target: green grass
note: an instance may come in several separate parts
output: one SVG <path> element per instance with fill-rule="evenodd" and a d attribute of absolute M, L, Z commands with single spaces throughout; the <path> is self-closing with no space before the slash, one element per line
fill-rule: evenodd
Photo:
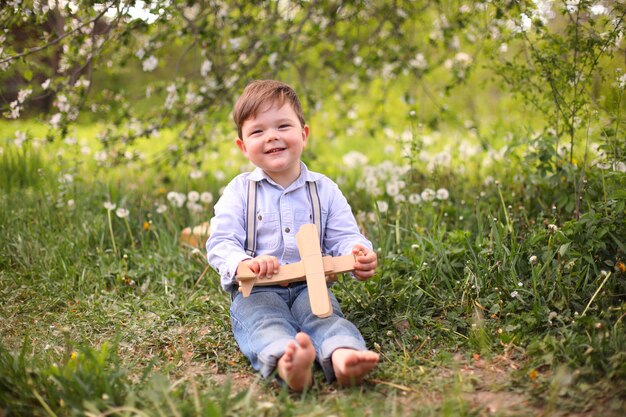
<path fill-rule="evenodd" d="M 342 188 L 379 253 L 380 268 L 375 278 L 364 283 L 343 278 L 334 289 L 348 318 L 360 328 L 371 349 L 381 352 L 382 362 L 362 387 L 342 390 L 324 383 L 319 372 L 312 390 L 302 395 L 290 394 L 270 381 L 258 380 L 239 351 L 230 332 L 228 296 L 221 291 L 216 273 L 203 274 L 206 264 L 203 255 L 177 245 L 181 228 L 210 218 L 210 206 L 200 214 L 169 205 L 165 214 L 156 210 L 168 191 L 210 190 L 216 196 L 242 159 L 207 159 L 206 177 L 192 181 L 185 172 L 131 164 L 101 168 L 69 145 L 60 159 L 57 144 L 17 148 L 5 140 L 0 166 L 0 415 L 121 415 L 182 416 L 186 415 L 351 416 L 566 415 L 571 412 L 620 416 L 624 410 L 626 281 L 622 266 L 626 255 L 625 174 L 589 168 L 581 218 L 573 219 L 567 166 L 550 176 L 543 175 L 516 150 L 507 161 L 483 167 L 484 152 L 464 160 L 453 151 L 453 165 L 429 171 L 417 160 L 403 176 L 406 196 L 429 188 L 447 187 L 451 198 L 414 205 L 383 195 L 376 199 L 363 188 L 363 167 L 347 169 L 340 158 L 349 149 L 366 149 L 354 142 L 339 141 L 329 147 L 313 146 L 307 164 L 343 181 Z M 387 155 L 372 143 L 367 152 L 382 188 L 392 179 L 379 163 L 388 158 L 400 165 L 399 149 Z M 102 206 L 107 200 L 130 211 L 129 219 L 122 219 Z M 390 209 L 377 212 L 375 200 L 386 200 Z M 444 148 L 437 142 L 427 149 L 433 154 Z M 456 164 L 467 167 L 465 176 L 455 170 Z M 484 185 L 487 174 L 500 182 Z M 224 180 L 214 178 L 217 171 L 225 172 Z"/>

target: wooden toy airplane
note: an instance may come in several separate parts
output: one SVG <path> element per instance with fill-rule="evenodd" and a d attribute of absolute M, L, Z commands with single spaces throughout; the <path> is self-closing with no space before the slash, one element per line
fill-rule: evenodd
<path fill-rule="evenodd" d="M 304 224 L 296 234 L 296 240 L 300 255 L 301 261 L 292 264 L 280 265 L 278 273 L 269 278 L 257 279 L 256 274 L 245 265 L 240 264 L 237 270 L 237 278 L 239 285 L 239 289 L 244 297 L 248 297 L 254 285 L 267 286 L 306 280 L 308 288 L 312 313 L 321 318 L 330 316 L 333 312 L 327 289 L 325 275 L 333 275 L 354 270 L 355 255 L 348 255 L 336 257 L 322 256 L 318 231 L 314 224 Z"/>

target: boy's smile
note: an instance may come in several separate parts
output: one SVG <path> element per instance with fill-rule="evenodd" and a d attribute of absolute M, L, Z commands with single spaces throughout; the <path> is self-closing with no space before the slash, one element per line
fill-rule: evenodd
<path fill-rule="evenodd" d="M 246 120 L 242 127 L 242 138 L 238 138 L 236 142 L 246 158 L 262 170 L 277 183 L 286 188 L 300 176 L 300 157 L 308 139 L 309 129 L 307 125 L 302 126 L 296 114 L 288 102 L 282 106 L 274 105 L 267 110 L 259 113 L 253 118 Z"/>

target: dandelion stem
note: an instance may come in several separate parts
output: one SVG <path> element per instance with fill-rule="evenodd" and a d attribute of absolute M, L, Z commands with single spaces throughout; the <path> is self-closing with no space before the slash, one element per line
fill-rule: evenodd
<path fill-rule="evenodd" d="M 125 220 L 125 224 L 131 240 L 131 245 L 134 250 L 135 248 L 135 244 L 131 228 L 127 217 L 125 217 L 124 220 Z"/>
<path fill-rule="evenodd" d="M 507 207 L 504 200 L 500 187 L 498 186 L 497 188 L 501 203 L 502 203 L 502 207 L 504 212 L 507 225 L 507 228 L 511 236 L 511 239 L 513 243 L 515 242 L 512 223 L 511 223 L 508 212 Z"/>
<path fill-rule="evenodd" d="M 107 210 L 108 222 L 109 230 L 113 247 L 113 249 L 116 255 L 117 255 L 117 251 L 115 239 L 112 226 L 112 217 L 111 210 Z"/>
<path fill-rule="evenodd" d="M 609 278 L 612 274 L 612 272 L 609 272 L 593 295 L 585 308 L 582 313 L 580 317 L 583 317 L 586 313 L 590 306 Z"/>
<path fill-rule="evenodd" d="M 37 399 L 50 417 L 57 417 L 57 416 L 50 407 L 41 396 L 35 389 L 32 390 L 33 394 Z"/>

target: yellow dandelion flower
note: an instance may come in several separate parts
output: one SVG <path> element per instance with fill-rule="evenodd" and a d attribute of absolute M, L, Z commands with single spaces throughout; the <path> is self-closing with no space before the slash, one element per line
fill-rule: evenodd
<path fill-rule="evenodd" d="M 536 369 L 532 369 L 532 370 L 528 372 L 528 375 L 531 380 L 534 381 L 537 379 L 539 373 L 538 372 Z"/>
<path fill-rule="evenodd" d="M 144 231 L 148 231 L 150 229 L 151 223 L 150 221 L 144 221 L 143 225 L 143 229 Z"/>
<path fill-rule="evenodd" d="M 622 273 L 626 272 L 626 265 L 624 262 L 620 261 L 616 263 L 615 268 L 621 272 Z"/>
<path fill-rule="evenodd" d="M 70 356 L 70 360 L 75 360 L 77 357 L 78 356 L 77 352 L 73 351 Z"/>

